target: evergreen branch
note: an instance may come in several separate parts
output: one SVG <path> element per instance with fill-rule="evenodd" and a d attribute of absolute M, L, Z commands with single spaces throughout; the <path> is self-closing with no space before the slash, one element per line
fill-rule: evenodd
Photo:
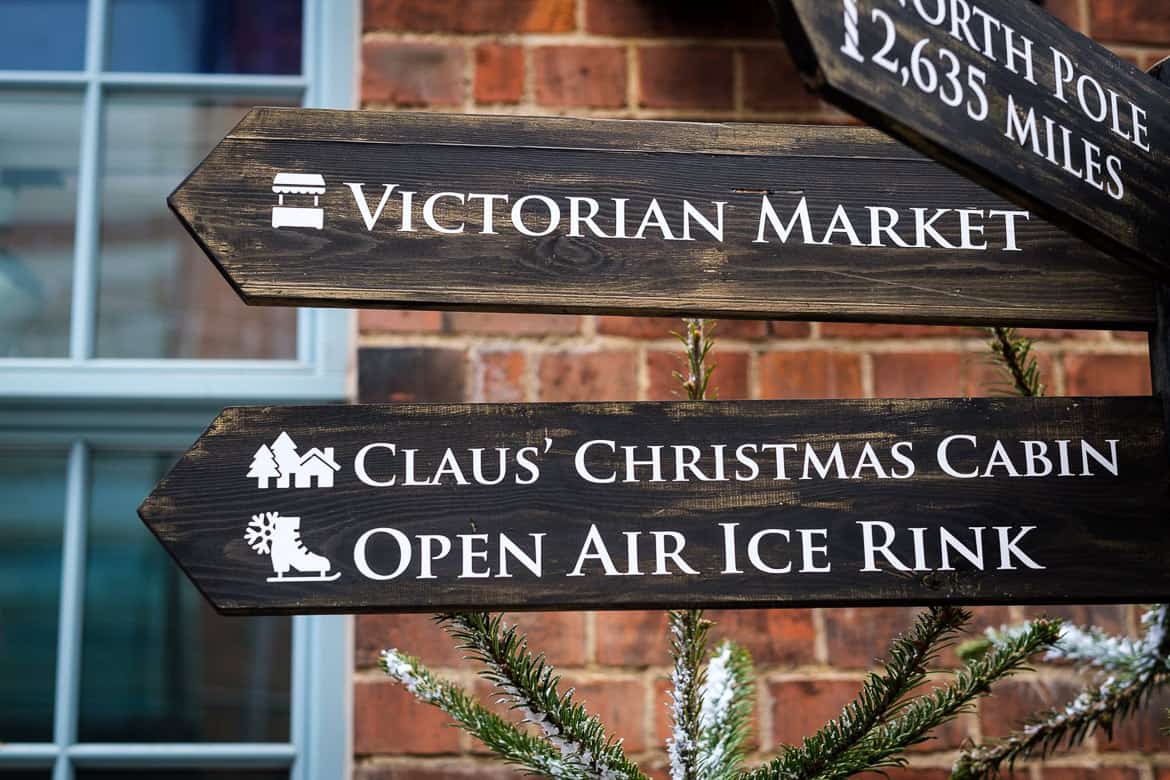
<path fill-rule="evenodd" d="M 715 327 L 715 322 L 702 319 L 684 319 L 684 333 L 672 332 L 683 344 L 686 352 L 687 368 L 687 376 L 676 371 L 672 374 L 682 385 L 687 394 L 687 399 L 693 401 L 706 400 L 710 379 L 715 369 L 715 365 L 706 365 L 707 358 L 715 343 L 711 335 Z"/>
<path fill-rule="evenodd" d="M 547 662 L 543 654 L 534 655 L 529 651 L 526 637 L 513 626 L 504 628 L 502 616 L 479 612 L 462 614 L 445 614 L 438 616 L 439 622 L 472 656 L 486 667 L 482 676 L 494 683 L 507 702 L 521 713 L 526 721 L 537 725 L 551 744 L 559 751 L 564 762 L 589 777 L 611 780 L 646 780 L 645 775 L 627 759 L 620 741 L 607 734 L 597 716 L 590 716 L 583 706 L 573 700 L 573 690 L 559 692 L 560 677 Z"/>
<path fill-rule="evenodd" d="M 704 780 L 731 780 L 739 776 L 744 756 L 744 744 L 748 735 L 753 699 L 754 682 L 750 655 L 744 649 L 729 641 L 723 641 L 707 665 L 705 680 L 700 692 L 701 704 L 699 729 L 700 739 L 697 775 Z"/>
<path fill-rule="evenodd" d="M 1061 746 L 1073 747 L 1099 729 L 1110 735 L 1116 722 L 1130 715 L 1155 691 L 1170 684 L 1170 664 L 1166 658 L 1170 647 L 1170 612 L 1164 604 L 1152 608 L 1142 616 L 1146 630 L 1141 641 L 1133 644 L 1131 657 L 1123 658 L 1117 646 L 1109 646 L 1110 655 L 1105 663 L 1086 662 L 1111 673 L 1105 679 L 1086 686 L 1062 709 L 1050 711 L 1031 721 L 1022 729 L 997 742 L 964 750 L 956 763 L 954 776 L 966 780 L 996 776 L 1006 766 L 1010 769 L 1016 761 L 1030 757 L 1044 757 Z M 993 644 L 1008 639 L 1017 629 L 993 636 Z"/>
<path fill-rule="evenodd" d="M 517 727 L 484 708 L 458 685 L 436 677 L 415 658 L 392 649 L 383 651 L 380 666 L 386 674 L 401 684 L 421 702 L 434 706 L 451 716 L 458 725 L 486 745 L 498 758 L 521 767 L 534 774 L 573 780 L 587 780 L 588 775 L 562 759 L 559 753 L 547 742 L 520 731 Z"/>
<path fill-rule="evenodd" d="M 1031 623 L 1026 631 L 993 648 L 982 657 L 961 667 L 956 671 L 952 682 L 906 704 L 894 719 L 878 726 L 854 748 L 827 767 L 819 776 L 827 778 L 838 778 L 865 771 L 904 766 L 907 760 L 900 755 L 910 746 L 926 740 L 930 732 L 968 710 L 975 699 L 988 693 L 992 684 L 1026 668 L 1029 657 L 1055 642 L 1059 636 L 1059 621 L 1042 619 Z"/>
<path fill-rule="evenodd" d="M 703 741 L 700 728 L 701 708 L 701 693 L 705 680 L 704 661 L 710 624 L 704 617 L 701 609 L 669 612 L 673 664 L 671 698 L 672 735 L 667 744 L 672 780 L 699 780 L 699 752 Z M 706 366 L 706 360 L 714 344 L 710 335 L 715 323 L 701 319 L 684 319 L 684 333 L 674 333 L 684 345 L 688 375 L 674 373 L 691 401 L 705 400 L 709 382 L 715 366 Z"/>
<path fill-rule="evenodd" d="M 701 742 L 700 728 L 702 700 L 701 693 L 706 679 L 703 664 L 707 648 L 707 635 L 711 624 L 703 616 L 702 610 L 684 610 L 669 612 L 669 625 L 673 663 L 670 703 L 672 734 L 667 743 L 671 780 L 698 780 L 699 753 Z"/>
<path fill-rule="evenodd" d="M 1036 359 L 1032 353 L 1033 340 L 1020 336 L 1015 328 L 994 327 L 990 329 L 991 340 L 989 346 L 997 363 L 1003 368 L 1017 394 L 1026 397 L 1038 397 L 1043 395 L 1045 388 L 1041 383 L 1039 367 Z"/>
<path fill-rule="evenodd" d="M 826 725 L 814 735 L 805 739 L 800 747 L 787 747 L 778 758 L 748 776 L 752 780 L 771 778 L 814 778 L 826 776 L 826 771 L 856 749 L 879 725 L 886 723 L 904 707 L 911 692 L 925 680 L 929 665 L 970 619 L 970 613 L 956 606 L 931 607 L 919 615 L 913 627 L 907 634 L 894 638 L 881 672 L 870 673 L 857 699 L 845 706 L 840 716 Z"/>

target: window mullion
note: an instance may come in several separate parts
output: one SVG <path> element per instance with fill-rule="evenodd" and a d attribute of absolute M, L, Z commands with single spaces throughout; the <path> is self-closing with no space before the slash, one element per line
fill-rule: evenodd
<path fill-rule="evenodd" d="M 95 355 L 97 318 L 98 258 L 99 243 L 101 148 L 103 122 L 101 73 L 104 63 L 106 0 L 89 0 L 86 39 L 86 82 L 78 178 L 78 194 L 74 249 L 74 272 L 70 327 L 70 356 L 75 361 L 88 359 Z"/>
<path fill-rule="evenodd" d="M 54 716 L 54 741 L 60 751 L 54 767 L 53 780 L 71 780 L 74 775 L 66 751 L 77 739 L 81 661 L 81 648 L 85 572 L 86 518 L 89 494 L 89 447 L 84 441 L 78 440 L 72 443 L 68 463 L 63 541 Z"/>

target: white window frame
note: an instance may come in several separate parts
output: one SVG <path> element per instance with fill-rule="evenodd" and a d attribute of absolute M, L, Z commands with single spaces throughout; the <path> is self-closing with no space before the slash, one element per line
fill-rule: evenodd
<path fill-rule="evenodd" d="M 0 88 L 73 88 L 84 94 L 75 235 L 69 358 L 0 359 L 0 448 L 68 453 L 66 481 L 52 743 L 0 743 L 0 779 L 5 769 L 51 769 L 54 780 L 72 780 L 76 769 L 98 768 L 151 769 L 288 769 L 291 780 L 349 777 L 351 770 L 353 624 L 348 616 L 297 616 L 292 626 L 291 729 L 287 743 L 81 743 L 77 741 L 90 463 L 94 452 L 184 451 L 225 403 L 342 401 L 351 394 L 348 374 L 354 327 L 352 314 L 337 310 L 299 309 L 295 360 L 129 360 L 95 358 L 103 100 L 107 90 L 221 94 L 262 92 L 299 96 L 308 107 L 351 108 L 356 105 L 360 26 L 359 0 L 304 0 L 303 62 L 301 76 L 274 76 L 103 72 L 108 0 L 89 0 L 83 71 L 0 71 Z"/>
<path fill-rule="evenodd" d="M 173 91 L 183 94 L 265 93 L 303 98 L 303 106 L 323 108 L 351 108 L 355 106 L 360 15 L 357 0 L 304 0 L 303 73 L 296 76 L 271 76 L 108 72 L 103 69 L 108 0 L 89 0 L 84 70 L 78 71 L 0 71 L 0 88 L 76 89 L 84 93 L 74 242 L 69 350 L 68 358 L 0 358 L 0 399 L 108 399 L 222 400 L 263 402 L 337 400 L 345 397 L 354 318 L 347 311 L 316 309 L 298 309 L 296 359 L 290 360 L 109 359 L 95 357 L 100 223 L 101 156 L 103 136 L 102 108 L 106 91 Z"/>

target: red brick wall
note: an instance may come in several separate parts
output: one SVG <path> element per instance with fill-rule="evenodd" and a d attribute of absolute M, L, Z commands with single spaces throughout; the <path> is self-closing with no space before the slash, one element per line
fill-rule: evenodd
<path fill-rule="evenodd" d="M 773 29 L 766 0 L 366 0 L 363 47 L 363 103 L 367 109 L 768 121 L 847 122 L 847 118 L 805 93 Z M 360 400 L 540 401 L 672 398 L 678 346 L 669 334 L 676 320 L 383 311 L 362 313 L 359 364 Z M 772 322 L 723 322 L 718 329 L 716 385 L 721 399 L 986 395 L 992 374 L 981 334 L 973 329 Z M 749 647 L 758 665 L 757 758 L 767 757 L 780 743 L 796 741 L 835 715 L 891 635 L 908 627 L 913 609 L 821 610 L 716 612 L 716 636 L 732 636 Z M 378 650 L 392 645 L 418 654 L 435 669 L 486 692 L 446 638 L 422 616 L 370 616 L 357 619 L 355 742 L 357 777 L 375 779 L 510 776 L 435 710 L 416 704 L 374 668 Z M 660 774 L 665 763 L 667 644 L 662 613 L 560 613 L 515 616 L 583 699 L 624 739 L 627 751 Z M 1047 383 L 1052 394 L 1130 394 L 1150 392 L 1144 333 L 1037 331 Z M 1112 742 L 1099 735 L 1084 749 L 1032 771 L 1038 780 L 1170 778 L 1170 743 L 1160 732 L 1170 700 L 1156 700 L 1140 721 L 1120 729 Z M 1068 695 L 1075 680 L 1070 671 L 1049 669 L 1011 682 L 916 753 L 914 777 L 943 778 L 961 739 L 999 734 L 1026 712 Z M 1052 11 L 1146 67 L 1170 50 L 1170 3 L 1164 0 L 1051 0 Z M 1127 607 L 1093 607 L 1053 611 L 1115 630 L 1134 630 L 1135 612 Z M 1036 610 L 991 608 L 979 610 L 980 625 L 1020 619 Z"/>

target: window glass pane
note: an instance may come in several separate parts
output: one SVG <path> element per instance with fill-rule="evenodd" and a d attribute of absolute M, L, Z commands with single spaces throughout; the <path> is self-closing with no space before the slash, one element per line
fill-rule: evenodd
<path fill-rule="evenodd" d="M 108 69 L 116 71 L 146 71 L 200 73 L 273 74 L 278 75 L 298 74 L 301 68 L 302 0 L 111 0 Z"/>
<path fill-rule="evenodd" d="M 67 456 L 8 451 L 0 453 L 0 702 L 0 742 L 52 742 L 52 730 L 65 487 Z"/>
<path fill-rule="evenodd" d="M 291 620 L 287 618 L 228 618 L 218 617 L 136 515 L 135 509 L 176 458 L 170 455 L 97 454 L 93 459 L 85 590 L 79 740 L 108 742 L 289 741 Z"/>
<path fill-rule="evenodd" d="M 0 0 L 0 69 L 39 70 L 79 70 L 84 69 L 86 17 L 86 0 Z"/>
<path fill-rule="evenodd" d="M 63 357 L 68 355 L 78 161 L 80 142 L 81 106 L 80 96 L 24 91 L 0 91 L 0 357 Z"/>
<path fill-rule="evenodd" d="M 106 107 L 97 352 L 99 357 L 140 358 L 295 358 L 296 346 L 296 313 L 291 307 L 246 307 L 166 207 L 165 198 L 254 104 L 280 104 L 271 97 L 209 98 L 137 95 L 112 95 Z"/>

